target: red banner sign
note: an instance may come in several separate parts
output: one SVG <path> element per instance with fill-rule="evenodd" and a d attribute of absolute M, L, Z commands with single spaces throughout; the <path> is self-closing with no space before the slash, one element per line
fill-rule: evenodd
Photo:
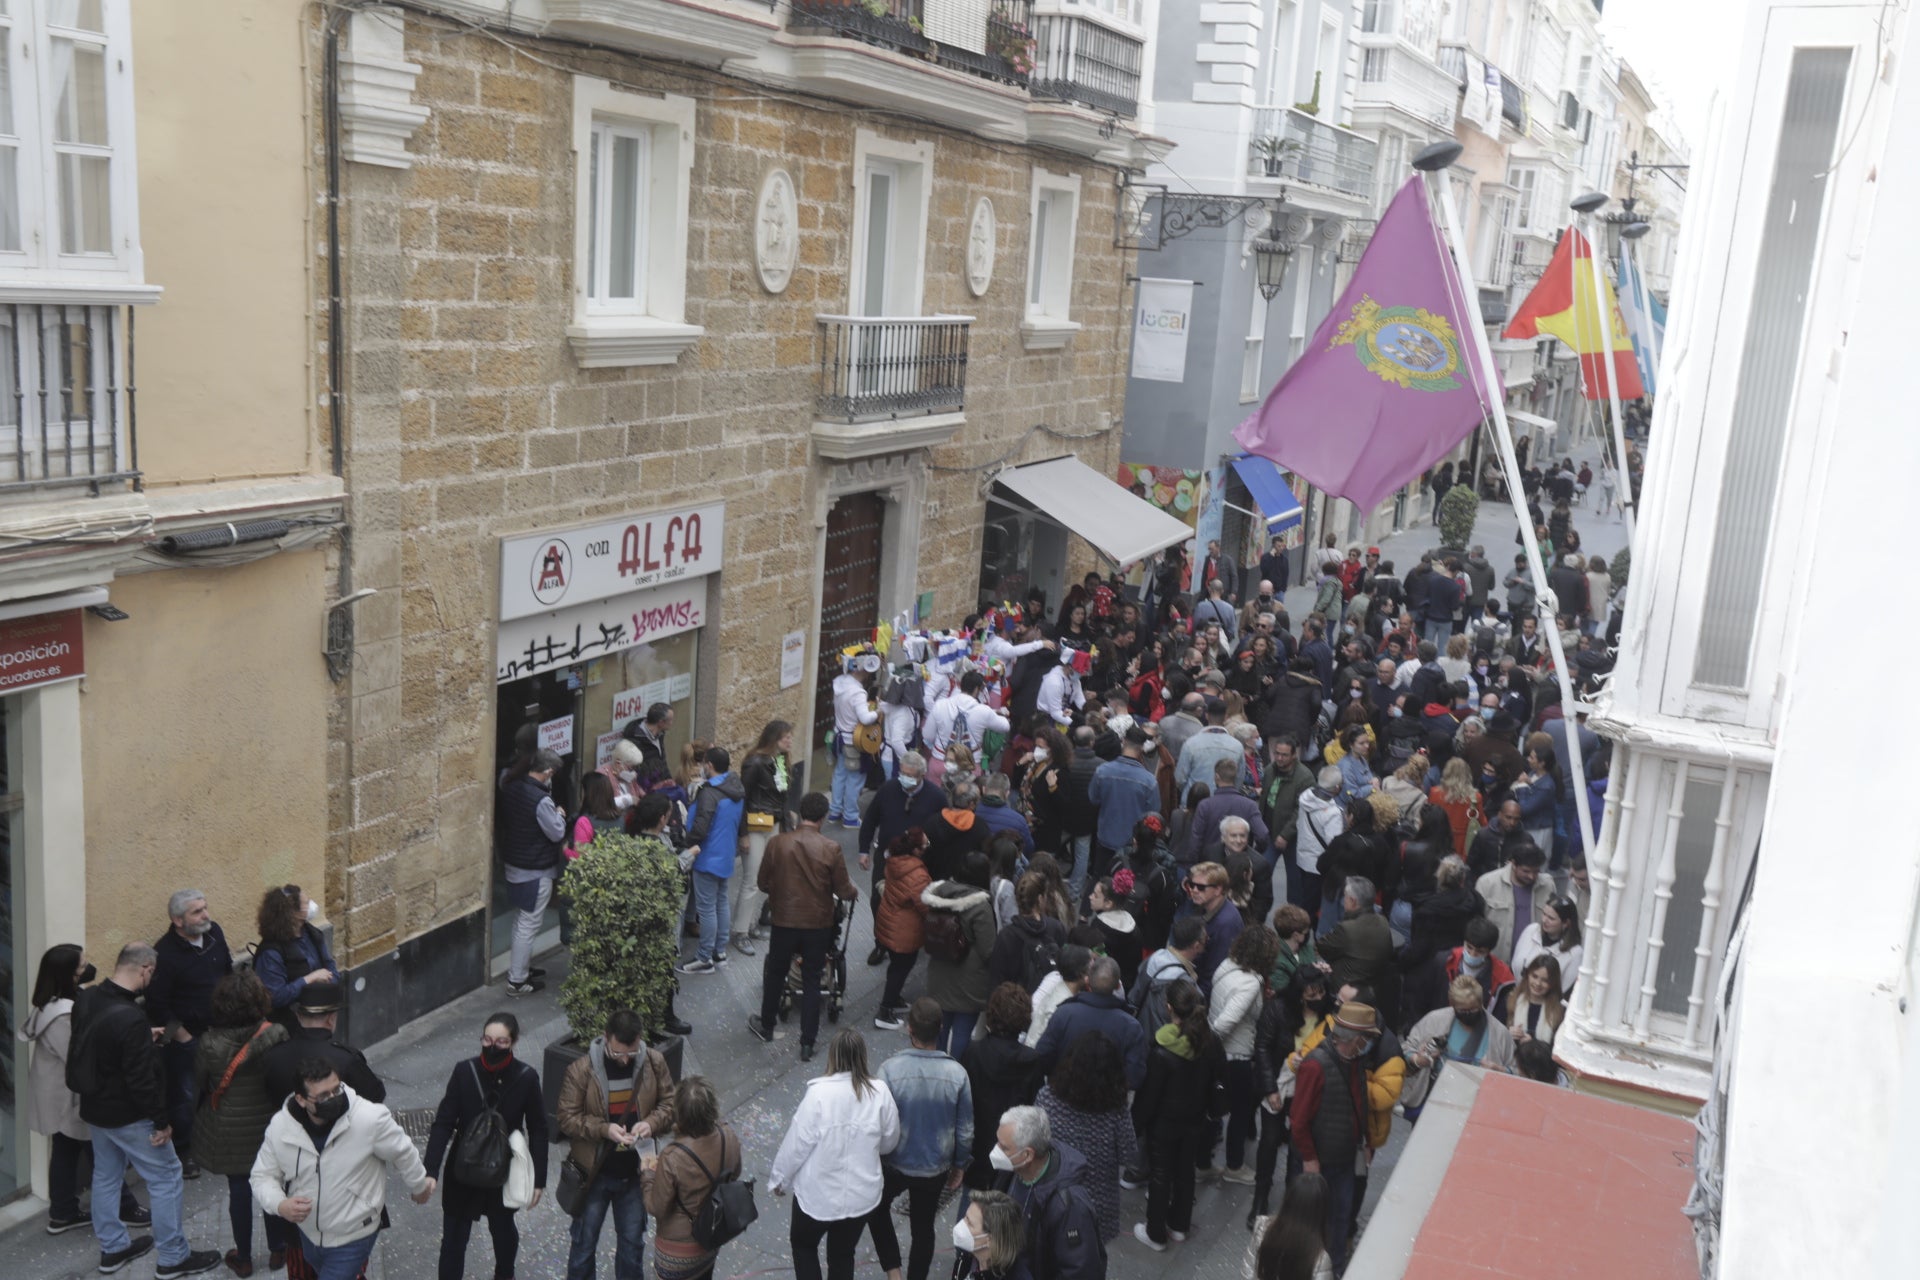
<path fill-rule="evenodd" d="M 71 609 L 0 622 L 0 695 L 84 676 L 82 610 Z"/>

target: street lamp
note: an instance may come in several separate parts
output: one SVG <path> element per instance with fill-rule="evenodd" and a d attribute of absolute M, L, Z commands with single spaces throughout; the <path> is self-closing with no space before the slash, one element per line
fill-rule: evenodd
<path fill-rule="evenodd" d="M 1283 211 L 1277 204 L 1272 212 L 1266 232 L 1256 239 L 1252 247 L 1255 257 L 1259 292 L 1264 300 L 1270 303 L 1282 289 L 1287 270 L 1297 246 L 1282 236 Z"/>

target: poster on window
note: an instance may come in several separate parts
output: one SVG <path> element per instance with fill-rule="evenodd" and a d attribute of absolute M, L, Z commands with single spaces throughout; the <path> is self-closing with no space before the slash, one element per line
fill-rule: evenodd
<path fill-rule="evenodd" d="M 1193 281 L 1143 277 L 1139 283 L 1132 367 L 1132 376 L 1140 379 L 1176 382 L 1184 382 L 1187 342 L 1192 316 Z"/>

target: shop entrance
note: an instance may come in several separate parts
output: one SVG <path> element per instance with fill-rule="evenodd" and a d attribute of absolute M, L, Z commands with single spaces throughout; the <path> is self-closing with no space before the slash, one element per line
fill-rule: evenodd
<path fill-rule="evenodd" d="M 880 492 L 846 494 L 835 499 L 828 513 L 818 649 L 819 665 L 812 741 L 817 747 L 824 743 L 833 725 L 832 681 L 839 673 L 839 653 L 842 648 L 869 638 L 878 621 L 882 548 L 886 501 Z M 815 772 L 815 778 L 830 777 L 830 761 L 827 772 Z"/>
<path fill-rule="evenodd" d="M 25 856 L 19 828 L 24 815 L 24 797 L 18 790 L 21 779 L 20 737 L 17 712 L 19 699 L 0 697 L 0 976 L 0 1026 L 16 1028 L 24 1021 L 23 1012 L 28 1010 L 38 957 L 25 954 Z M 0 1170 L 0 1204 L 24 1192 L 29 1176 L 30 1137 L 25 1104 L 31 1046 L 9 1035 L 0 1068 Z"/>

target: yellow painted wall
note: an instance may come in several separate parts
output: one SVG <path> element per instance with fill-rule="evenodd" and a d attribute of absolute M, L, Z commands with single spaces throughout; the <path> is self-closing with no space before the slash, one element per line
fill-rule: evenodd
<path fill-rule="evenodd" d="M 148 487 L 322 470 L 309 382 L 310 339 L 307 225 L 310 217 L 303 68 L 306 6 L 286 0 L 166 0 L 132 5 L 137 130 L 139 219 L 147 282 L 165 288 L 159 304 L 140 308 L 136 320 L 139 452 Z"/>
<path fill-rule="evenodd" d="M 255 938 L 255 913 L 264 887 L 295 881 L 324 904 L 327 708 L 331 692 L 321 656 L 327 554 L 316 550 L 283 554 L 237 568 L 174 570 L 121 577 L 113 585 L 113 602 L 132 616 L 122 622 L 86 618 L 87 675 L 81 705 L 85 792 L 89 947 L 105 963 L 125 940 L 155 938 L 166 929 L 165 900 L 175 889 L 192 885 L 208 892 L 213 911 L 236 948 Z"/>

